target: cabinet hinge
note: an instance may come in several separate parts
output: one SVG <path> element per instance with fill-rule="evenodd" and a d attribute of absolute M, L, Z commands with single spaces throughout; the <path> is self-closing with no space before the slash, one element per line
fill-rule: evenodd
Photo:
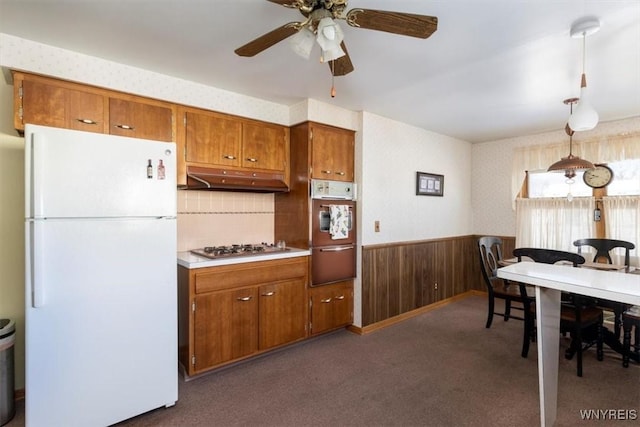
<path fill-rule="evenodd" d="M 24 87 L 20 86 L 18 92 L 20 98 L 23 98 L 23 88 Z"/>
<path fill-rule="evenodd" d="M 196 301 L 192 302 L 192 312 L 195 312 L 196 310 L 196 304 L 195 302 Z"/>
<path fill-rule="evenodd" d="M 18 111 L 19 117 L 21 120 L 22 122 L 23 116 L 23 107 L 21 106 Z"/>
<path fill-rule="evenodd" d="M 191 359 L 192 366 L 193 364 L 195 367 L 196 359 L 194 354 Z"/>

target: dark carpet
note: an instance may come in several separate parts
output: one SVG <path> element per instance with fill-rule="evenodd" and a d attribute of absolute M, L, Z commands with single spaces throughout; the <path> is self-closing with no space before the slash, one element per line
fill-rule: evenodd
<path fill-rule="evenodd" d="M 187 382 L 180 380 L 179 400 L 174 407 L 158 409 L 121 423 L 117 426 L 469 426 L 540 426 L 538 394 L 537 350 L 534 342 L 527 359 L 520 357 L 523 322 L 515 320 L 505 322 L 496 316 L 490 330 L 484 327 L 486 316 L 486 297 L 471 296 L 399 323 L 363 336 L 343 330 L 220 370 Z M 627 369 L 622 367 L 621 356 L 606 347 L 604 361 L 597 362 L 594 347 L 584 353 L 584 377 L 577 378 L 575 360 L 566 360 L 563 355 L 569 339 L 561 338 L 557 426 L 594 425 L 640 425 L 640 365 L 632 361 Z M 24 403 L 18 401 L 16 417 L 8 426 L 18 426 L 24 423 Z M 597 410 L 600 420 L 582 420 L 581 411 Z"/>

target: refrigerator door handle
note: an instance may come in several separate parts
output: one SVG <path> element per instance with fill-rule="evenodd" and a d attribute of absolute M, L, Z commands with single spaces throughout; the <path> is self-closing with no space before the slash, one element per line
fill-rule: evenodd
<path fill-rule="evenodd" d="M 43 259 L 43 252 L 42 248 L 44 247 L 43 240 L 44 235 L 43 230 L 43 226 L 36 221 L 31 221 L 30 224 L 31 231 L 30 248 L 30 268 L 32 303 L 32 307 L 37 308 L 44 306 L 45 300 L 45 295 L 44 282 L 43 278 L 44 274 L 43 270 L 44 266 Z"/>
<path fill-rule="evenodd" d="M 44 161 L 47 153 L 44 153 L 46 145 L 41 140 L 42 136 L 35 132 L 31 135 L 30 150 L 30 170 L 28 174 L 29 183 L 30 205 L 27 214 L 29 217 L 33 218 L 41 216 L 44 211 L 43 206 L 43 199 L 41 190 L 40 179 L 38 175 L 38 171 L 42 171 L 45 166 Z"/>

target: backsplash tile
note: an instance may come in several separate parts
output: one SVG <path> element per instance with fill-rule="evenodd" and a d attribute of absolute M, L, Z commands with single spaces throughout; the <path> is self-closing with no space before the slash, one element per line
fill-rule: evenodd
<path fill-rule="evenodd" d="M 274 234 L 274 194 L 252 193 L 239 193 L 231 192 L 179 190 L 178 195 L 178 213 L 177 217 L 178 239 L 178 251 L 184 251 L 205 246 L 229 245 L 236 243 L 259 243 L 263 242 L 272 243 Z"/>

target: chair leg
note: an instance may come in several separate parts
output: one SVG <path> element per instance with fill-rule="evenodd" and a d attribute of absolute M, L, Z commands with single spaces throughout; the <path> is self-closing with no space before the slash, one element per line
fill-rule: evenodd
<path fill-rule="evenodd" d="M 507 298 L 506 300 L 505 298 L 505 306 L 504 317 L 504 321 L 508 321 L 510 316 L 511 308 L 511 299 Z"/>
<path fill-rule="evenodd" d="M 581 328 L 578 327 L 576 331 L 575 341 L 576 343 L 577 365 L 577 373 L 578 377 L 582 377 L 582 342 L 582 337 Z"/>
<path fill-rule="evenodd" d="M 522 346 L 521 357 L 527 358 L 530 344 L 531 340 L 533 319 L 529 319 L 530 315 L 525 314 L 524 325 L 523 344 Z"/>
<path fill-rule="evenodd" d="M 623 367 L 628 368 L 629 364 L 630 348 L 631 334 L 631 330 L 632 326 L 630 322 L 625 321 L 623 324 Z"/>
<path fill-rule="evenodd" d="M 488 295 L 488 315 L 485 328 L 490 328 L 491 326 L 494 314 L 494 306 L 495 304 L 493 295 L 490 292 Z"/>
<path fill-rule="evenodd" d="M 597 354 L 597 360 L 602 362 L 603 358 L 603 349 L 604 333 L 603 329 L 604 327 L 602 323 L 598 325 L 597 332 L 597 348 L 596 346 Z"/>

